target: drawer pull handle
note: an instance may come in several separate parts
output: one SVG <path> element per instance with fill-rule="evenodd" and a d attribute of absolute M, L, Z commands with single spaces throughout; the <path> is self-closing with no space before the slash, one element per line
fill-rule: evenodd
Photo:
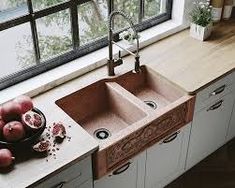
<path fill-rule="evenodd" d="M 63 187 L 66 182 L 64 181 L 61 182 L 57 184 L 50 188 L 63 188 Z"/>
<path fill-rule="evenodd" d="M 162 141 L 162 143 L 169 143 L 175 140 L 180 132 L 176 132 L 174 133 Z"/>
<path fill-rule="evenodd" d="M 131 162 L 129 162 L 127 163 L 116 170 L 111 174 L 115 175 L 118 175 L 126 171 L 130 166 Z"/>
<path fill-rule="evenodd" d="M 214 96 L 221 93 L 225 90 L 226 86 L 227 85 L 224 85 L 216 89 L 211 93 L 210 92 L 210 96 Z"/>
<path fill-rule="evenodd" d="M 216 103 L 207 109 L 207 111 L 212 111 L 218 109 L 220 106 L 221 108 L 222 103 L 223 105 L 223 100 L 220 100 L 220 101 Z"/>

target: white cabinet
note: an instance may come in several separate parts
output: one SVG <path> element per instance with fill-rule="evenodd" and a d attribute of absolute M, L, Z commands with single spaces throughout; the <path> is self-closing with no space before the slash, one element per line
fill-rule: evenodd
<path fill-rule="evenodd" d="M 232 87 L 233 91 L 234 101 L 233 108 L 232 117 L 231 115 L 229 127 L 228 129 L 226 141 L 228 141 L 234 138 L 235 136 L 235 73 L 234 71 L 232 79 L 233 81 L 233 89 Z"/>
<path fill-rule="evenodd" d="M 227 135 L 226 141 L 228 141 L 234 138 L 235 136 L 235 103 L 234 103 L 232 115 L 230 121 L 228 130 Z M 233 93 L 235 99 L 235 90 Z"/>
<path fill-rule="evenodd" d="M 158 188 L 163 187 L 179 176 L 184 172 L 185 163 L 187 150 L 190 131 L 191 123 L 190 123 L 161 141 L 153 146 L 147 149 L 146 165 L 145 188 Z"/>
<path fill-rule="evenodd" d="M 191 133 L 187 161 L 187 170 L 203 159 L 213 152 L 225 143 L 225 140 L 227 131 L 232 110 L 233 104 L 233 97 L 234 99 L 233 93 L 229 93 L 231 94 L 226 95 L 218 100 L 215 101 L 206 107 L 194 114 L 194 118 L 193 120 Z"/>
<path fill-rule="evenodd" d="M 67 168 L 63 170 L 57 174 L 47 179 L 38 185 L 32 187 L 39 188 L 75 188 L 73 187 L 82 188 L 93 188 L 92 175 L 92 169 L 91 156 L 88 157 Z"/>
<path fill-rule="evenodd" d="M 91 179 L 87 181 L 81 185 L 76 188 L 93 188 L 93 179 Z"/>
<path fill-rule="evenodd" d="M 146 152 L 143 152 L 128 162 L 119 167 L 109 174 L 105 176 L 100 179 L 94 181 L 94 188 L 142 188 L 144 187 L 143 182 L 144 184 L 145 166 Z"/>

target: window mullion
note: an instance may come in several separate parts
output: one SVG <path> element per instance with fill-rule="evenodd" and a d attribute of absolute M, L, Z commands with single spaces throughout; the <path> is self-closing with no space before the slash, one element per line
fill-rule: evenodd
<path fill-rule="evenodd" d="M 73 47 L 75 50 L 78 49 L 80 41 L 79 40 L 79 29 L 78 16 L 78 12 L 77 3 L 75 1 L 71 1 L 71 28 L 73 40 Z"/>
<path fill-rule="evenodd" d="M 40 62 L 40 51 L 39 46 L 38 35 L 37 31 L 36 24 L 33 11 L 32 0 L 27 0 L 28 7 L 30 16 L 30 22 L 32 35 L 34 48 L 35 53 L 36 63 L 39 64 Z"/>
<path fill-rule="evenodd" d="M 107 1 L 108 5 L 108 14 L 109 16 L 114 9 L 114 4 L 113 0 L 109 0 Z"/>
<path fill-rule="evenodd" d="M 144 14 L 144 0 L 139 0 L 139 4 L 140 8 L 139 6 L 139 12 L 138 23 L 140 24 L 142 22 Z"/>

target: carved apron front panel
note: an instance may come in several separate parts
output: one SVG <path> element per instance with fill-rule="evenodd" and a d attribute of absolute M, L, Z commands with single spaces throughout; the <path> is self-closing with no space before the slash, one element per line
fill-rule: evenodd
<path fill-rule="evenodd" d="M 167 131 L 171 129 L 180 125 L 184 125 L 186 120 L 187 112 L 187 103 L 184 103 L 173 110 L 165 114 L 148 125 L 137 131 L 124 138 L 114 145 L 108 148 L 106 153 L 107 157 L 107 168 L 109 169 L 116 165 L 119 162 L 125 159 L 129 158 L 143 150 L 143 148 L 147 147 L 150 143 L 154 142 L 154 140 L 158 141 L 157 138 Z"/>

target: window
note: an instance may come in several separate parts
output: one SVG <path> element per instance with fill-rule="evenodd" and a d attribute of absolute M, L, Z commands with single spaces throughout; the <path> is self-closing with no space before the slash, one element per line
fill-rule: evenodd
<path fill-rule="evenodd" d="M 171 12 L 172 0 L 0 0 L 0 56 L 1 60 L 0 77 L 0 89 L 2 89 L 60 65 L 105 46 L 108 44 L 107 37 L 108 30 L 106 25 L 108 18 L 108 14 L 113 10 L 121 10 L 131 16 L 135 23 L 138 31 L 140 31 L 165 21 L 171 18 Z M 124 19 L 115 18 L 115 30 L 117 34 L 127 26 Z"/>

